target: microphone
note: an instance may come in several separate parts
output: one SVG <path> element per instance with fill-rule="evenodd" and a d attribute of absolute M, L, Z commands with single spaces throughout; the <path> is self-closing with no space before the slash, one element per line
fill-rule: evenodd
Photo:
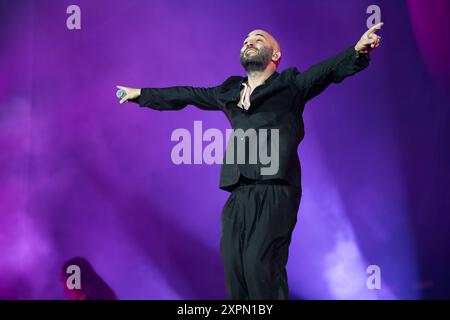
<path fill-rule="evenodd" d="M 125 90 L 121 89 L 117 90 L 116 94 L 117 98 L 122 99 L 125 95 L 126 97 L 126 93 Z"/>

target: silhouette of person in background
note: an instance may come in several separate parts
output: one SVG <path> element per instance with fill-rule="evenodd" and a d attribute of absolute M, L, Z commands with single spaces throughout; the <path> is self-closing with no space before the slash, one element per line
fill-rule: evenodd
<path fill-rule="evenodd" d="M 60 279 L 63 285 L 65 298 L 68 300 L 117 300 L 116 294 L 114 292 L 108 285 L 95 271 L 89 262 L 84 257 L 75 257 L 65 262 L 62 267 L 61 272 L 61 277 Z M 68 267 L 73 265 L 78 266 L 80 270 L 80 277 L 81 285 L 80 289 L 72 288 L 74 289 L 69 288 L 67 281 L 71 275 L 70 271 L 68 274 Z"/>

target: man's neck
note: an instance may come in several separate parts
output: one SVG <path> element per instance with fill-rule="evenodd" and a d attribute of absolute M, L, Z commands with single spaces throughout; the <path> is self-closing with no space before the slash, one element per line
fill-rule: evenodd
<path fill-rule="evenodd" d="M 265 82 L 265 80 L 271 76 L 274 71 L 275 73 L 275 69 L 269 67 L 262 71 L 252 71 L 248 73 L 247 72 L 248 81 L 248 85 L 252 88 L 254 88 L 259 85 Z"/>

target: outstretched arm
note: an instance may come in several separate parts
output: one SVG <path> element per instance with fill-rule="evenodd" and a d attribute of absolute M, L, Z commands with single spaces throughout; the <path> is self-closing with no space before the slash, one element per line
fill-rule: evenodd
<path fill-rule="evenodd" d="M 144 88 L 140 89 L 121 86 L 116 87 L 125 91 L 126 95 L 121 98 L 120 103 L 129 102 L 137 103 L 143 107 L 148 107 L 157 110 L 178 110 L 182 109 L 188 105 L 193 105 L 201 109 L 208 110 L 221 110 L 220 106 L 217 99 L 217 91 L 218 87 L 202 88 L 187 86 L 179 86 L 163 88 Z"/>
<path fill-rule="evenodd" d="M 304 101 L 307 101 L 318 95 L 332 83 L 339 83 L 347 77 L 352 75 L 362 70 L 368 66 L 370 59 L 368 53 L 380 45 L 381 38 L 375 34 L 376 30 L 381 28 L 384 23 L 379 23 L 366 31 L 355 46 L 352 46 L 344 51 L 324 61 L 311 67 L 304 72 L 300 72 L 296 71 L 295 76 L 295 82 L 303 97 Z"/>

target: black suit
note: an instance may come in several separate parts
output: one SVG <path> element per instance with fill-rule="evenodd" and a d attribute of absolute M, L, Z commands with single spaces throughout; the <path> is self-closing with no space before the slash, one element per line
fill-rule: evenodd
<path fill-rule="evenodd" d="M 310 68 L 304 72 L 300 72 L 295 68 L 288 68 L 280 73 L 274 72 L 263 84 L 256 87 L 250 97 L 250 107 L 247 111 L 238 107 L 242 85 L 247 77 L 231 76 L 218 86 L 207 88 L 199 88 L 188 86 L 181 86 L 165 88 L 145 88 L 141 90 L 141 96 L 133 101 L 143 106 L 158 110 L 179 110 L 191 104 L 206 110 L 222 110 L 228 118 L 234 130 L 239 129 L 249 132 L 253 129 L 278 129 L 279 139 L 276 145 L 278 153 L 278 170 L 268 175 L 261 172 L 269 166 L 257 159 L 256 163 L 249 163 L 246 153 L 246 163 L 230 163 L 224 160 L 221 170 L 220 188 L 232 192 L 222 213 L 222 238 L 221 247 L 227 281 L 228 298 L 251 299 L 287 299 L 288 291 L 285 267 L 291 234 L 296 222 L 296 217 L 301 195 L 301 171 L 297 148 L 304 136 L 304 128 L 302 115 L 306 102 L 319 94 L 331 83 L 338 83 L 368 66 L 370 59 L 368 54 L 357 55 L 353 45 L 342 52 Z M 269 155 L 272 151 L 271 144 L 274 131 L 269 131 L 264 141 Z M 245 150 L 249 152 L 256 147 L 249 136 L 242 136 L 244 140 Z M 233 146 L 234 155 L 238 152 L 238 140 Z M 227 153 L 231 152 L 229 143 Z"/>

